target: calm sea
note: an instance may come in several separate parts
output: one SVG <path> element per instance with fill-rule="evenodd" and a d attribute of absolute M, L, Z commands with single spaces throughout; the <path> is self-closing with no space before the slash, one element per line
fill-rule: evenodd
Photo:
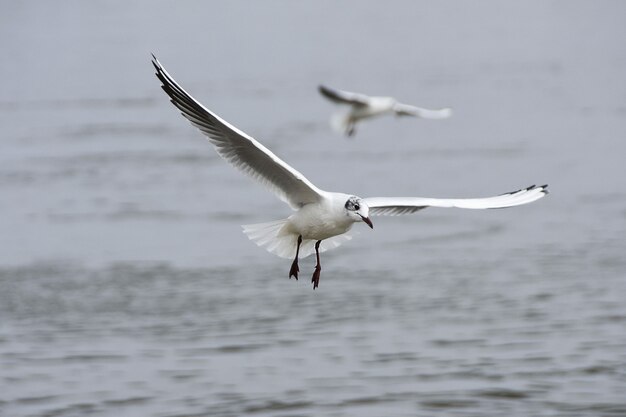
<path fill-rule="evenodd" d="M 6 417 L 140 416 L 181 417 L 610 416 L 626 416 L 626 48 L 625 3 L 616 1 L 351 2 L 136 1 L 5 2 L 0 18 L 0 413 Z M 219 158 L 206 140 L 167 102 L 150 65 L 151 51 L 189 92 L 223 117 L 261 141 L 323 189 L 369 196 L 477 197 L 498 194 L 530 185 L 550 183 L 551 195 L 529 206 L 489 211 L 430 209 L 398 218 L 374 218 L 375 230 L 357 224 L 355 240 L 323 255 L 320 287 L 313 292 L 309 279 L 315 260 L 301 260 L 301 281 L 287 280 L 290 263 L 256 247 L 241 232 L 240 225 L 284 218 L 291 213 L 287 206 Z M 353 140 L 334 135 L 327 121 L 335 108 L 315 91 L 319 83 L 375 95 L 390 95 L 420 107 L 454 107 L 454 117 L 441 121 L 383 118 L 362 124 Z"/>

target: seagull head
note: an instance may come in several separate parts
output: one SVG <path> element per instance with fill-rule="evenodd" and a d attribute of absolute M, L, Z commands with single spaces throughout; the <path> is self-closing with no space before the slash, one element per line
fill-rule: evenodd
<path fill-rule="evenodd" d="M 373 224 L 369 217 L 369 208 L 361 198 L 355 196 L 351 196 L 346 202 L 344 206 L 347 214 L 354 222 L 365 222 L 369 227 L 373 229 Z"/>

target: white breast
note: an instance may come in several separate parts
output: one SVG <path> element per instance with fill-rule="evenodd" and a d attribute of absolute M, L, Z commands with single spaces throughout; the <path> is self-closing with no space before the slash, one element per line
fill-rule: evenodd
<path fill-rule="evenodd" d="M 350 230 L 354 223 L 352 219 L 346 215 L 344 205 L 349 195 L 338 195 L 325 200 L 318 204 L 307 204 L 289 218 L 290 227 L 294 233 L 302 235 L 304 239 L 309 239 L 322 240 L 345 233 Z"/>

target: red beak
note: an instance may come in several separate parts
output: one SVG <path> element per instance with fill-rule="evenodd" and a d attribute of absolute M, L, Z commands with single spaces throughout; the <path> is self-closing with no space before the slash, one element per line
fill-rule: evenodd
<path fill-rule="evenodd" d="M 369 217 L 367 217 L 361 216 L 363 221 L 372 229 L 373 229 L 373 224 Z"/>

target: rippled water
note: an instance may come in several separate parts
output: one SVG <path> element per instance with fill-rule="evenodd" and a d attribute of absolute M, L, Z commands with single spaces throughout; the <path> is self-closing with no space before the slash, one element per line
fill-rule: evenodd
<path fill-rule="evenodd" d="M 619 2 L 483 2 L 479 4 L 398 2 L 384 8 L 377 3 L 191 2 L 183 4 L 140 2 L 13 2 L 0 15 L 0 76 L 0 299 L 0 415 L 5 416 L 453 416 L 626 416 L 626 182 L 624 172 L 626 98 L 623 5 Z M 313 259 L 302 260 L 300 282 L 286 279 L 290 264 L 255 247 L 241 232 L 240 225 L 287 217 L 289 208 L 223 162 L 197 132 L 178 115 L 159 88 L 148 60 L 151 50 L 191 93 L 224 117 L 256 137 L 324 189 L 370 195 L 477 196 L 495 194 L 535 183 L 550 183 L 552 195 L 529 206 L 496 211 L 425 210 L 411 217 L 376 218 L 374 232 L 363 226 L 353 241 L 323 256 L 320 288 L 313 292 L 307 278 L 313 270 Z M 333 108 L 314 91 L 319 82 L 350 90 L 393 95 L 416 106 L 454 106 L 455 116 L 446 122 L 384 119 L 362 125 L 354 141 L 332 134 L 327 121 Z"/>

